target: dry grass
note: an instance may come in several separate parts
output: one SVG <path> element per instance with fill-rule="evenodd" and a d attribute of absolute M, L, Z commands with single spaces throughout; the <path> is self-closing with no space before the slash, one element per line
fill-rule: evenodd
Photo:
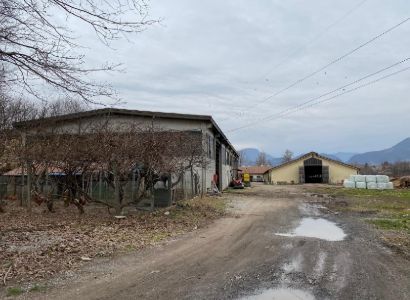
<path fill-rule="evenodd" d="M 87 206 L 85 215 L 79 216 L 75 207 L 64 208 L 62 203 L 56 203 L 56 213 L 47 213 L 44 207 L 35 207 L 30 215 L 25 209 L 13 204 L 7 205 L 7 213 L 1 214 L 0 223 L 1 232 L 0 239 L 0 279 L 3 279 L 8 269 L 7 283 L 13 283 L 43 280 L 67 270 L 74 269 L 84 263 L 80 257 L 90 257 L 109 256 L 132 251 L 157 243 L 167 238 L 196 229 L 225 214 L 226 199 L 222 197 L 213 198 L 198 198 L 180 202 L 172 207 L 151 212 L 146 212 L 133 210 L 125 219 L 114 219 L 103 206 L 93 205 Z"/>

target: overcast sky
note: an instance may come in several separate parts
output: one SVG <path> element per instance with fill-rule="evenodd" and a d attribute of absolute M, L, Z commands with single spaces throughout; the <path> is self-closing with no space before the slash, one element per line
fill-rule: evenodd
<path fill-rule="evenodd" d="M 83 32 L 82 38 L 90 47 L 89 57 L 95 62 L 123 63 L 124 73 L 100 74 L 98 78 L 111 82 L 126 103 L 123 108 L 212 115 L 236 148 L 255 147 L 277 156 L 281 155 L 287 148 L 299 153 L 314 151 L 332 153 L 340 151 L 361 152 L 386 148 L 410 136 L 410 70 L 322 104 L 279 118 L 261 121 L 266 118 L 402 60 L 410 56 L 410 21 L 323 71 L 263 103 L 264 99 L 311 73 L 410 16 L 410 1 L 406 0 L 317 0 L 313 1 L 299 0 L 223 0 L 150 0 L 150 18 L 162 20 L 160 24 L 151 26 L 146 31 L 114 44 L 114 49 L 104 48 L 91 33 Z M 375 77 L 370 80 L 410 66 L 410 61 Z M 250 123 L 254 126 L 235 131 L 229 131 Z"/>

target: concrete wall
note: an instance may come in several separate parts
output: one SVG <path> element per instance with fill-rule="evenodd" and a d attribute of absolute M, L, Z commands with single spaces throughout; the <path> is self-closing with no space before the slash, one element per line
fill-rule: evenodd
<path fill-rule="evenodd" d="M 299 183 L 299 166 L 303 166 L 303 161 L 297 162 L 275 169 L 272 169 L 269 173 L 269 182 L 273 184 L 277 184 L 278 182 L 295 183 Z"/>
<path fill-rule="evenodd" d="M 329 183 L 334 184 L 342 184 L 345 179 L 349 178 L 350 175 L 355 175 L 359 173 L 356 169 L 348 167 L 348 166 L 341 165 L 331 161 L 323 160 L 323 165 L 325 166 L 329 166 Z"/>
<path fill-rule="evenodd" d="M 296 184 L 300 183 L 299 180 L 299 167 L 304 167 L 303 161 L 311 157 L 315 157 L 321 159 L 323 166 L 329 166 L 329 184 L 341 184 L 343 180 L 347 178 L 351 175 L 359 173 L 355 168 L 347 166 L 325 159 L 313 155 L 296 161 L 285 166 L 270 170 L 268 173 L 265 173 L 264 178 L 266 182 L 273 184 L 284 182 L 291 184 L 292 182 Z"/>
<path fill-rule="evenodd" d="M 118 115 L 114 115 L 109 117 L 101 115 L 103 116 L 91 116 L 86 119 L 67 120 L 58 122 L 39 128 L 43 133 L 46 130 L 52 133 L 57 133 L 61 132 L 66 133 L 83 133 L 92 132 L 97 127 L 103 125 L 108 125 L 109 128 L 115 131 L 129 130 L 131 126 L 143 128 L 153 126 L 160 129 L 169 129 L 182 131 L 185 130 L 202 130 L 205 128 L 212 128 L 210 123 L 203 126 L 206 122 L 199 120 L 180 119 L 170 118 L 155 118 L 140 116 Z M 35 128 L 28 131 L 28 133 L 36 133 L 37 129 Z"/>
<path fill-rule="evenodd" d="M 91 132 L 97 127 L 108 123 L 109 128 L 114 131 L 124 131 L 133 126 L 143 128 L 153 126 L 159 129 L 182 131 L 197 131 L 202 132 L 203 144 L 205 157 L 207 157 L 207 136 L 212 137 L 212 156 L 208 158 L 208 162 L 205 168 L 196 167 L 196 171 L 199 176 L 199 182 L 202 194 L 211 189 L 213 177 L 216 172 L 215 151 L 216 153 L 216 140 L 220 138 L 214 135 L 214 128 L 211 122 L 202 120 L 167 118 L 163 117 L 157 118 L 127 115 L 113 115 L 108 118 L 103 115 L 88 117 L 86 119 L 66 120 L 48 124 L 39 128 L 33 128 L 26 131 L 29 134 L 35 135 L 37 132 L 64 133 L 71 133 L 75 134 Z M 225 151 L 225 142 L 221 142 L 220 165 L 221 167 L 219 171 L 222 190 L 227 188 L 232 178 L 232 166 L 228 166 L 223 163 L 223 155 L 222 151 Z M 184 177 L 183 183 L 181 183 L 182 194 L 186 197 L 192 193 L 191 184 L 191 175 L 188 171 Z"/>
<path fill-rule="evenodd" d="M 229 185 L 231 181 L 235 178 L 235 174 L 234 169 L 238 167 L 236 166 L 237 162 L 234 158 L 234 153 L 228 148 L 222 145 L 221 150 L 221 154 L 220 156 L 221 158 L 220 162 L 221 168 L 220 172 L 221 176 L 221 185 L 222 189 L 226 189 Z"/>

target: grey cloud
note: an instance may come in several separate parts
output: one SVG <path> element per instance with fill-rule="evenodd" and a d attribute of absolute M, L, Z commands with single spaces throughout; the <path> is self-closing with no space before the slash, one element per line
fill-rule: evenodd
<path fill-rule="evenodd" d="M 320 73 L 254 109 L 246 110 L 263 99 L 341 55 L 407 17 L 410 5 L 407 0 L 386 1 L 378 0 L 369 0 L 338 24 L 309 44 L 312 39 L 357 4 L 361 0 L 335 1 L 322 0 L 314 1 L 293 0 L 287 1 L 233 1 L 152 0 L 151 5 L 151 17 L 163 19 L 162 24 L 152 26 L 142 33 L 128 37 L 130 41 L 119 41 L 110 49 L 101 47 L 95 48 L 98 43 L 91 31 L 84 31 L 80 40 L 91 48 L 86 52 L 93 64 L 109 61 L 123 63 L 125 73 L 100 74 L 94 78 L 111 82 L 117 89 L 129 108 L 212 114 L 225 131 L 276 113 L 345 84 L 407 57 L 410 46 L 410 22 Z M 279 156 L 287 147 L 297 152 L 316 150 L 321 152 L 352 151 L 364 151 L 390 146 L 410 134 L 398 129 L 407 125 L 410 111 L 409 88 L 410 71 L 364 89 L 283 118 L 259 123 L 255 126 L 227 135 L 238 148 L 253 145 Z M 277 68 L 273 68 L 297 49 L 303 49 Z"/>

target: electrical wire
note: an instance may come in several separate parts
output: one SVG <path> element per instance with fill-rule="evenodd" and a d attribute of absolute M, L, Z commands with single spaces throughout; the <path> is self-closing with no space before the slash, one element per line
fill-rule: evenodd
<path fill-rule="evenodd" d="M 355 6 L 348 11 L 338 19 L 326 27 L 320 32 L 311 39 L 305 44 L 294 51 L 288 55 L 282 60 L 277 64 L 263 76 L 263 79 L 266 79 L 266 77 L 281 66 L 291 58 L 295 55 L 301 52 L 306 48 L 317 40 L 323 35 L 329 31 L 332 28 L 337 25 L 359 8 L 366 2 L 369 0 L 363 0 Z"/>
<path fill-rule="evenodd" d="M 297 80 L 291 84 L 273 94 L 269 96 L 264 98 L 262 101 L 255 103 L 247 109 L 250 110 L 254 109 L 258 106 L 267 102 L 273 98 L 279 95 L 297 85 L 310 78 L 331 66 L 337 63 L 366 46 L 382 37 L 410 20 L 409 17 L 405 19 L 386 30 L 370 39 L 351 50 L 339 57 L 335 59 L 323 66 L 309 74 Z"/>
<path fill-rule="evenodd" d="M 351 86 L 371 77 L 397 66 L 410 60 L 410 58 L 406 58 L 387 67 L 381 69 L 373 73 L 367 75 L 350 83 L 311 99 L 295 106 L 284 110 L 278 113 L 262 118 L 257 121 L 249 123 L 239 127 L 228 130 L 226 132 L 234 132 L 246 128 L 250 127 L 256 124 L 260 124 L 261 121 L 269 121 L 278 117 L 282 117 L 300 110 L 306 108 L 325 102 L 340 96 L 351 92 L 375 83 L 410 69 L 410 67 L 405 68 L 395 72 L 389 74 L 354 88 L 346 91 L 346 87 Z M 329 98 L 320 101 L 316 101 L 336 92 L 342 90 L 343 92 Z"/>

